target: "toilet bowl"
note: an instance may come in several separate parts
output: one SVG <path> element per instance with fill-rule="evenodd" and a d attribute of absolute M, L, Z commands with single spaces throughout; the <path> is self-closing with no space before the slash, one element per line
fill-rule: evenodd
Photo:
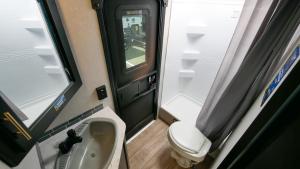
<path fill-rule="evenodd" d="M 171 157 L 175 159 L 180 166 L 184 168 L 188 168 L 202 161 L 203 161 L 211 146 L 211 141 L 198 130 L 194 125 L 187 122 L 179 121 L 172 123 L 168 130 L 168 139 L 171 146 Z"/>

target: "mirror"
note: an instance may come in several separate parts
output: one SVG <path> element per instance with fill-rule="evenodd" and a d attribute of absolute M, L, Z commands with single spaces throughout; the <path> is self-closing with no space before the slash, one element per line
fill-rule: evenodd
<path fill-rule="evenodd" d="M 122 16 L 122 23 L 124 42 L 125 57 L 126 63 L 126 67 L 127 69 L 141 64 L 145 62 L 146 62 L 146 58 L 145 54 L 146 48 L 146 33 L 145 29 L 146 21 L 146 16 L 144 15 L 142 10 L 128 10 L 130 11 L 126 11 L 126 14 Z"/>
<path fill-rule="evenodd" d="M 2 136 L 0 138 L 0 159 L 11 167 L 18 165 L 21 161 L 32 148 L 38 139 L 44 136 L 45 131 L 79 89 L 82 84 L 75 62 L 58 9 L 57 5 L 55 0 L 28 0 L 24 1 L 12 0 L 2 0 L 0 3 L 0 22 L 1 20 L 0 35 L 1 39 L 0 44 L 0 120 L 1 118 L 0 128 Z"/>
<path fill-rule="evenodd" d="M 37 1 L 33 0 L 27 1 L 5 0 L 0 2 L 1 9 L 0 12 L 0 20 L 1 24 L 0 31 L 0 35 L 1 39 L 0 44 L 0 91 L 5 94 L 7 98 L 21 110 L 21 114 L 18 114 L 19 117 L 27 127 L 31 126 L 62 92 L 70 85 L 70 82 L 64 68 L 51 35 L 49 31 L 41 10 Z"/>

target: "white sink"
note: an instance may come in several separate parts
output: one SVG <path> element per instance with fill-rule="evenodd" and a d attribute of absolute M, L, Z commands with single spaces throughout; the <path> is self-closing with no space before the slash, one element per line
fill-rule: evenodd
<path fill-rule="evenodd" d="M 105 169 L 109 167 L 111 161 L 114 154 L 118 136 L 118 131 L 116 130 L 116 126 L 114 122 L 110 119 L 104 118 L 94 118 L 87 120 L 75 128 L 77 134 L 82 137 L 83 141 L 74 145 L 71 150 L 68 154 L 60 155 L 58 156 L 55 167 L 57 169 Z"/>

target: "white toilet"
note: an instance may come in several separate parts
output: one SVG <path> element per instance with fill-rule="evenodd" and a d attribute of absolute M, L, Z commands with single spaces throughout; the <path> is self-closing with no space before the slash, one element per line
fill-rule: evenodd
<path fill-rule="evenodd" d="M 194 165 L 202 161 L 203 161 L 211 146 L 211 141 L 206 138 L 194 125 L 187 122 L 179 121 L 172 123 L 168 130 L 168 139 L 170 143 L 171 147 L 171 154 L 172 158 L 176 159 L 177 162 L 181 167 L 186 168 L 192 167 Z"/>

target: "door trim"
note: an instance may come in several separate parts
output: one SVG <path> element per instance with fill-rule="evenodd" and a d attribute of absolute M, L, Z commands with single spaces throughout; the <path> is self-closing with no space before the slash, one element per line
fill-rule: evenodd
<path fill-rule="evenodd" d="M 107 31 L 108 31 L 105 26 L 105 21 L 104 16 L 103 5 L 105 0 L 91 0 L 92 4 L 92 7 L 96 12 L 99 24 L 100 32 L 103 44 L 104 51 L 107 68 L 112 92 L 115 110 L 115 111 L 119 117 L 121 117 L 120 108 L 118 104 L 117 96 L 117 84 L 116 77 L 114 77 L 113 71 L 112 60 L 112 56 L 110 50 L 108 35 Z M 158 11 L 159 9 L 158 20 L 158 30 L 157 43 L 156 58 L 155 65 L 156 63 L 157 81 L 157 86 L 159 86 L 160 80 L 160 75 L 162 51 L 164 26 L 165 16 L 165 11 L 168 4 L 168 0 L 157 0 L 159 6 Z M 158 101 L 159 89 L 156 89 L 154 100 L 154 119 L 158 118 L 157 117 L 158 109 L 157 110 L 158 105 Z M 139 125 L 133 130 L 137 130 L 142 129 L 143 125 Z M 145 120 L 140 123 L 142 123 L 150 120 Z"/>

